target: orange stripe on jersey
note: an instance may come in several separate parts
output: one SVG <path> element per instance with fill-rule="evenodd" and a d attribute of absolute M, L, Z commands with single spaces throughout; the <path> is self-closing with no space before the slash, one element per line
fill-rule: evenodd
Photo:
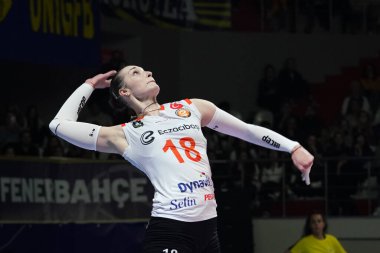
<path fill-rule="evenodd" d="M 165 109 L 164 105 L 161 105 L 160 108 L 160 110 L 165 110 Z"/>
<path fill-rule="evenodd" d="M 192 102 L 190 99 L 187 98 L 183 100 L 189 104 L 189 105 L 193 103 Z"/>
<path fill-rule="evenodd" d="M 143 119 L 144 117 L 144 115 L 142 115 L 133 120 L 134 121 L 139 121 Z"/>

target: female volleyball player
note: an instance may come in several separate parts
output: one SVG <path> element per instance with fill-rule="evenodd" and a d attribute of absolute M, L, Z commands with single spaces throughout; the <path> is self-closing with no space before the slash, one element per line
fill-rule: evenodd
<path fill-rule="evenodd" d="M 216 225 L 216 204 L 210 166 L 206 151 L 206 140 L 202 133 L 201 127 L 207 127 L 215 130 L 267 148 L 290 153 L 294 165 L 299 169 L 306 184 L 310 184 L 309 175 L 314 157 L 298 143 L 268 129 L 245 123 L 215 106 L 212 102 L 200 99 L 189 99 L 163 104 L 158 104 L 157 99 L 160 89 L 151 73 L 138 66 L 126 66 L 118 72 L 112 71 L 87 79 L 65 102 L 49 126 L 52 132 L 61 138 L 81 148 L 103 152 L 119 154 L 147 175 L 155 189 L 152 212 L 144 243 L 144 252 L 169 252 L 173 253 L 202 252 L 214 253 L 220 251 Z M 134 110 L 137 116 L 135 120 L 124 124 L 107 127 L 77 121 L 78 115 L 93 91 L 102 88 L 110 88 L 110 95 L 115 105 L 125 105 Z"/>

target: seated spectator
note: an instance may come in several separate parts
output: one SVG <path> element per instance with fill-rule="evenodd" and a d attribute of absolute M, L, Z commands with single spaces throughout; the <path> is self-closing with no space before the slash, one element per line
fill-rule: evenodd
<path fill-rule="evenodd" d="M 268 150 L 265 152 L 261 152 L 266 154 L 265 159 L 262 155 L 258 170 L 260 175 L 259 180 L 260 188 L 259 195 L 259 199 L 262 212 L 262 215 L 266 216 L 270 216 L 273 208 L 272 204 L 281 200 L 283 188 L 283 176 L 285 171 L 285 167 L 284 163 L 281 159 L 281 154 L 272 150 Z"/>
<path fill-rule="evenodd" d="M 17 142 L 15 147 L 16 155 L 19 156 L 38 156 L 40 155 L 40 151 L 38 146 L 34 143 L 33 143 L 31 134 L 30 130 L 23 130 L 20 135 L 20 140 L 18 143 Z"/>
<path fill-rule="evenodd" d="M 309 253 L 318 252 L 341 253 L 346 253 L 346 251 L 341 244 L 337 238 L 333 235 L 327 233 L 328 224 L 325 216 L 320 212 L 312 212 L 306 219 L 304 227 L 304 231 L 302 237 L 293 245 L 286 250 L 285 253 Z"/>
<path fill-rule="evenodd" d="M 354 206 L 353 199 L 360 190 L 360 185 L 367 179 L 369 162 L 368 158 L 374 155 L 369 145 L 369 144 L 364 135 L 359 134 L 359 135 L 353 137 L 353 142 L 352 146 L 345 155 L 341 157 L 337 164 L 335 174 L 335 181 L 331 185 L 329 190 L 333 192 L 334 196 L 331 196 L 330 202 L 332 205 L 331 210 L 333 215 L 357 215 L 356 210 Z"/>
<path fill-rule="evenodd" d="M 356 113 L 359 111 L 363 110 L 369 113 L 371 113 L 371 107 L 368 99 L 365 95 L 363 91 L 363 89 L 359 81 L 355 80 L 351 82 L 350 87 L 350 94 L 344 98 L 341 108 L 341 111 L 342 115 L 346 115 L 349 113 Z"/>
<path fill-rule="evenodd" d="M 50 135 L 47 142 L 46 146 L 44 149 L 43 156 L 46 157 L 64 157 L 66 154 L 65 150 L 59 138 L 53 135 Z"/>
<path fill-rule="evenodd" d="M 373 64 L 367 64 L 364 68 L 361 77 L 359 81 L 360 81 L 361 86 L 362 86 L 366 96 L 368 97 L 370 104 L 372 108 L 376 108 L 379 103 L 380 95 L 380 77 L 377 72 L 376 66 Z"/>
<path fill-rule="evenodd" d="M 8 111 L 5 116 L 5 124 L 0 126 L 0 145 L 5 145 L 8 143 L 15 143 L 19 142 L 20 138 L 20 134 L 22 130 L 21 123 L 17 120 L 17 116 L 12 111 Z"/>
<path fill-rule="evenodd" d="M 376 148 L 373 146 L 377 145 L 374 143 L 376 142 L 375 135 L 373 127 L 373 120 L 371 116 L 368 112 L 364 111 L 361 111 L 359 115 L 359 119 L 358 120 L 357 125 L 353 130 L 354 134 L 360 134 L 365 136 L 365 138 L 371 146 L 372 149 Z"/>

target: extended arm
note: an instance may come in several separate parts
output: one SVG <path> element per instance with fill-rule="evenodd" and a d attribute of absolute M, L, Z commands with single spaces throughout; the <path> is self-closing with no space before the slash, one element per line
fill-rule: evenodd
<path fill-rule="evenodd" d="M 218 108 L 210 102 L 204 100 L 194 99 L 193 100 L 195 104 L 202 114 L 202 125 L 210 128 L 222 133 L 233 136 L 254 144 L 264 147 L 272 149 L 291 153 L 294 165 L 302 172 L 302 178 L 306 184 L 310 184 L 309 174 L 313 163 L 314 157 L 297 142 L 291 140 L 269 129 L 251 124 L 246 123 L 226 112 Z"/>

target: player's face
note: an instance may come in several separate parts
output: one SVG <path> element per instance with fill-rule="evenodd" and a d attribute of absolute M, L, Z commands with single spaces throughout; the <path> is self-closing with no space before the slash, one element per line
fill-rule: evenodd
<path fill-rule="evenodd" d="M 149 98 L 153 96 L 154 97 L 158 95 L 160 89 L 152 75 L 152 72 L 146 71 L 142 68 L 138 66 L 126 66 L 122 71 L 124 81 L 127 85 L 127 87 L 131 93 L 137 98 L 143 100 Z"/>
<path fill-rule="evenodd" d="M 323 218 L 322 215 L 318 214 L 313 214 L 315 215 L 312 215 L 310 222 L 311 229 L 314 235 L 317 236 L 322 236 L 324 231 L 325 223 Z"/>

